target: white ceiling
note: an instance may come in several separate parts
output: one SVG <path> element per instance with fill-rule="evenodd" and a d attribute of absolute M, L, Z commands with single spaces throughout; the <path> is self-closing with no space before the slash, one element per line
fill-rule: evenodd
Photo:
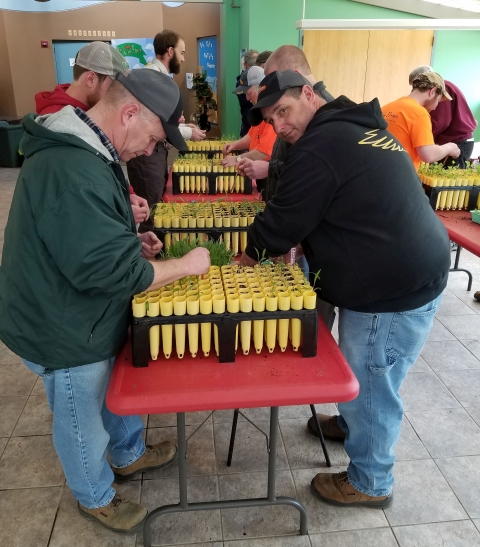
<path fill-rule="evenodd" d="M 480 0 L 350 0 L 355 2 L 377 6 L 436 19 L 441 18 L 451 18 L 455 19 L 468 18 L 480 18 Z"/>

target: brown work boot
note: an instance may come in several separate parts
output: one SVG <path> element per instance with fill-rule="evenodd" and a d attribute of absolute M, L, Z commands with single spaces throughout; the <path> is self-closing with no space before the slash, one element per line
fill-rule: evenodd
<path fill-rule="evenodd" d="M 364 506 L 380 508 L 386 508 L 393 502 L 393 493 L 389 496 L 384 496 L 376 497 L 365 494 L 359 491 L 351 485 L 348 479 L 347 472 L 339 473 L 318 473 L 311 482 L 312 490 L 319 499 L 329 504 L 337 506 Z"/>
<path fill-rule="evenodd" d="M 120 483 L 125 482 L 132 479 L 135 474 L 145 471 L 151 471 L 167 467 L 177 459 L 177 448 L 175 444 L 169 441 L 165 441 L 156 445 L 147 445 L 144 454 L 138 460 L 123 468 L 116 468 L 112 466 L 115 478 L 115 482 Z"/>
<path fill-rule="evenodd" d="M 88 519 L 97 521 L 107 528 L 115 532 L 125 534 L 134 534 L 142 528 L 148 513 L 147 509 L 141 505 L 121 498 L 117 494 L 109 504 L 103 507 L 91 509 L 85 507 L 78 503 L 78 508 L 81 515 Z"/>
<path fill-rule="evenodd" d="M 332 416 L 321 414 L 317 414 L 317 416 L 324 439 L 343 443 L 346 437 L 345 432 L 340 427 L 337 422 L 338 416 Z M 313 415 L 308 421 L 307 425 L 307 429 L 309 433 L 319 438 L 319 436 Z"/>

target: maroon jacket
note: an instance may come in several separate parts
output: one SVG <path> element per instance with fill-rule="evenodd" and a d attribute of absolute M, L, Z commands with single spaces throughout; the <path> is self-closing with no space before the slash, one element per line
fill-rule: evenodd
<path fill-rule="evenodd" d="M 457 143 L 472 138 L 477 123 L 468 105 L 465 97 L 459 88 L 449 81 L 445 80 L 446 89 L 452 98 L 452 101 L 443 101 L 438 104 L 437 108 L 430 113 L 431 117 L 434 140 L 437 145 L 442 145 L 451 142 Z"/>
<path fill-rule="evenodd" d="M 89 108 L 79 101 L 67 94 L 66 91 L 70 86 L 70 84 L 61 84 L 56 86 L 54 90 L 50 92 L 40 92 L 35 95 L 36 109 L 37 114 L 42 115 L 55 113 L 62 109 L 65 106 L 70 105 L 75 108 L 78 107 L 85 111 Z"/>

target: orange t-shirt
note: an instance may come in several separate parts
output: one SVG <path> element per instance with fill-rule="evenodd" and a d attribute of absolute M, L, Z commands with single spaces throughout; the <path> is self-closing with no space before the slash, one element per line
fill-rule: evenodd
<path fill-rule="evenodd" d="M 432 130 L 431 118 L 427 110 L 416 101 L 409 97 L 403 97 L 382 107 L 382 112 L 384 117 L 388 124 L 388 131 L 393 134 L 402 145 L 408 153 L 417 170 L 421 161 L 416 151 L 417 147 L 429 145 L 434 145 L 434 140 Z"/>
<path fill-rule="evenodd" d="M 264 121 L 259 125 L 251 128 L 248 133 L 251 138 L 249 148 L 249 152 L 255 149 L 269 156 L 264 160 L 269 160 L 272 153 L 273 147 L 277 136 L 273 129 L 273 127 Z"/>

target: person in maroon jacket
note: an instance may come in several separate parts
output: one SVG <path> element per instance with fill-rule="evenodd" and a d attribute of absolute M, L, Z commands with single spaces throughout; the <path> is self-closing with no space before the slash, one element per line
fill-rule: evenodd
<path fill-rule="evenodd" d="M 40 115 L 52 114 L 57 112 L 66 106 L 78 107 L 86 111 L 95 106 L 105 93 L 119 72 L 125 72 L 129 67 L 128 62 L 117 50 L 107 43 L 99 41 L 94 41 L 80 49 L 77 54 L 73 68 L 74 82 L 57 85 L 53 91 L 40 92 L 35 95 L 36 113 Z M 138 224 L 148 219 L 150 213 L 148 203 L 144 198 L 137 196 L 130 184 L 130 201 L 135 220 Z"/>
<path fill-rule="evenodd" d="M 474 117 L 465 97 L 459 88 L 451 82 L 445 80 L 445 84 L 446 90 L 453 99 L 450 101 L 443 101 L 430 113 L 432 124 L 432 128 L 435 144 L 442 145 L 451 142 L 456 143 L 461 152 L 459 158 L 454 158 L 447 156 L 443 161 L 443 166 L 445 169 L 453 165 L 464 168 L 470 159 L 474 146 L 473 132 L 477 126 L 477 122 Z M 413 70 L 408 77 L 410 85 L 418 75 L 433 70 L 431 66 L 420 66 Z"/>

